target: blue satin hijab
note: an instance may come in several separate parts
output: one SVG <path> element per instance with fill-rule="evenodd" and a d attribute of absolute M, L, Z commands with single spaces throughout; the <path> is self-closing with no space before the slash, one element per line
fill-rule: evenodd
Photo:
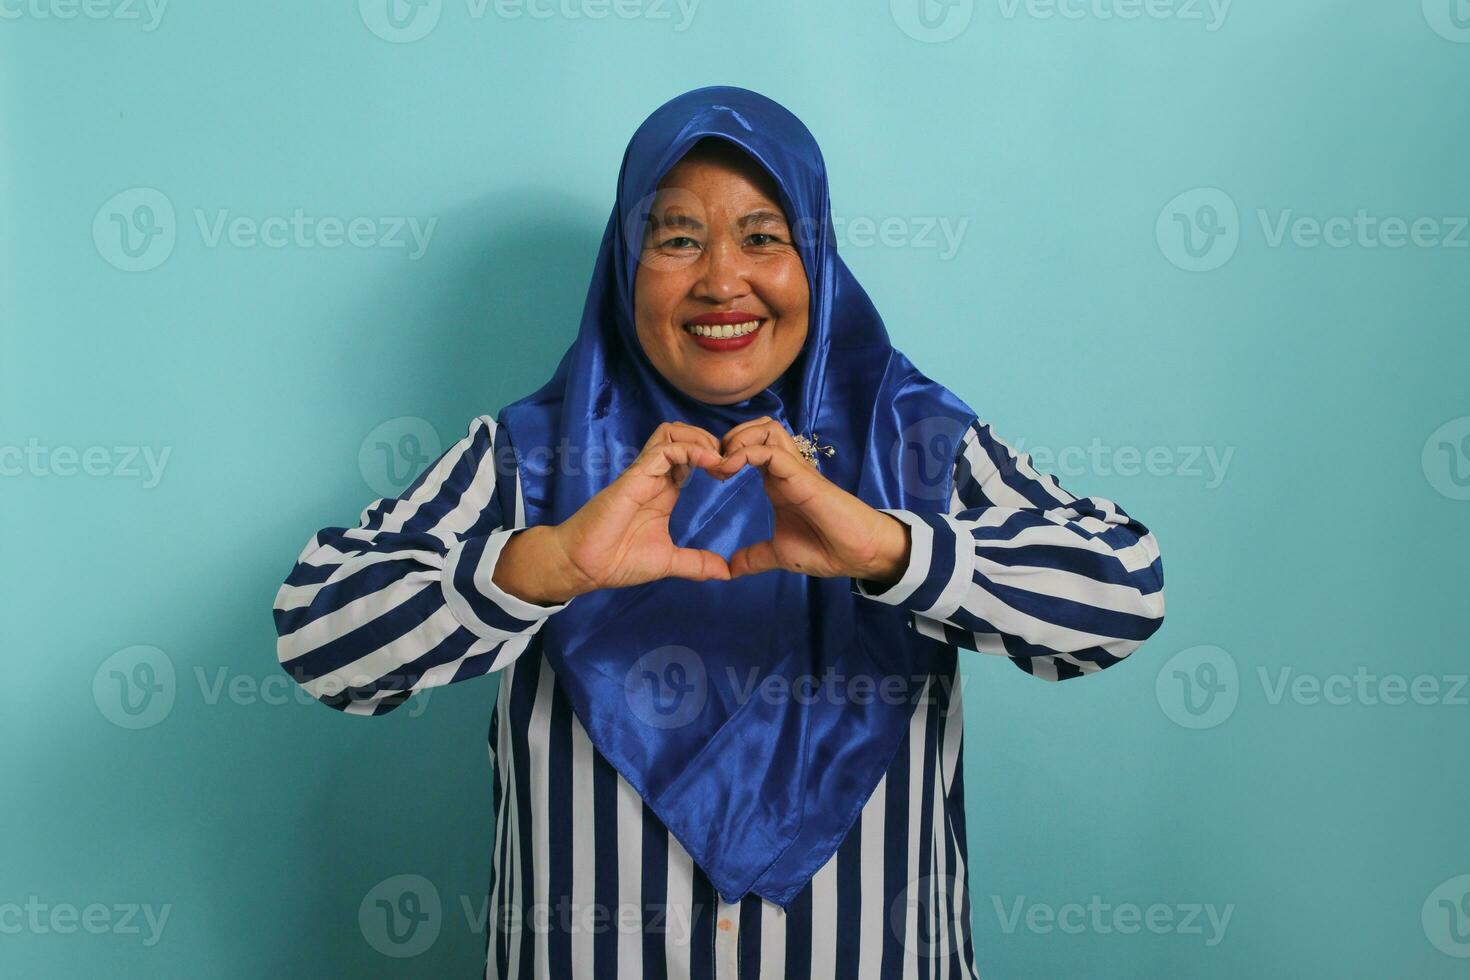
<path fill-rule="evenodd" d="M 819 459 L 822 474 L 872 506 L 941 512 L 948 509 L 955 447 L 976 413 L 891 347 L 882 319 L 836 251 L 825 165 L 814 137 L 797 117 L 773 100 L 747 89 L 719 86 L 693 90 L 664 103 L 639 126 L 627 148 L 576 337 L 549 381 L 499 414 L 516 454 L 527 524 L 561 523 L 622 471 L 662 421 L 680 420 L 705 428 L 719 439 L 737 423 L 766 415 L 836 451 Z M 636 790 L 727 902 L 752 892 L 785 908 L 840 845 L 900 746 L 925 680 L 953 649 L 910 628 L 907 611 L 854 593 L 849 578 L 824 579 L 777 570 L 724 582 L 661 581 L 582 594 L 549 619 L 538 636 L 557 678 L 594 746 Z M 695 143 L 710 136 L 735 143 L 770 173 L 793 233 L 810 287 L 809 329 L 803 349 L 785 376 L 739 404 L 713 405 L 691 398 L 663 379 L 640 346 L 633 323 L 633 288 L 648 209 L 660 179 Z M 670 517 L 675 545 L 713 550 L 729 557 L 737 548 L 771 537 L 774 517 L 758 471 L 749 465 L 724 483 L 694 469 Z"/>

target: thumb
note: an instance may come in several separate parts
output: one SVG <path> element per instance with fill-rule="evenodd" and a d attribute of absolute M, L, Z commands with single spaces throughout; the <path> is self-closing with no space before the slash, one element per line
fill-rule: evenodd
<path fill-rule="evenodd" d="M 782 567 L 777 560 L 773 541 L 767 540 L 738 549 L 731 557 L 729 563 L 731 577 L 757 574 Z"/>
<path fill-rule="evenodd" d="M 727 580 L 732 577 L 729 566 L 723 556 L 713 551 L 688 548 L 675 548 L 667 576 L 699 581 L 712 580 Z"/>

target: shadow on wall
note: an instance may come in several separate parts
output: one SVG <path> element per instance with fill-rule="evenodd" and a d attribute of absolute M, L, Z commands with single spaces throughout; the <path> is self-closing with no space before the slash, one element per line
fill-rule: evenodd
<path fill-rule="evenodd" d="M 245 797 L 222 823 L 206 850 L 225 857 L 212 866 L 220 909 L 211 946 L 228 962 L 265 964 L 281 976 L 327 977 L 463 975 L 483 970 L 485 934 L 479 921 L 490 876 L 494 820 L 486 741 L 498 680 L 482 678 L 416 696 L 383 718 L 348 717 L 322 705 L 298 703 L 250 713 L 237 743 L 248 756 L 210 798 Z M 363 434 L 382 421 L 385 405 L 433 420 L 444 449 L 463 436 L 470 421 L 534 390 L 550 377 L 576 332 L 607 214 L 605 206 L 538 191 L 513 191 L 486 196 L 440 216 L 426 259 L 359 283 L 360 294 L 343 298 L 340 360 L 319 372 L 324 388 L 335 388 L 345 415 L 360 412 Z M 268 609 L 291 562 L 315 530 L 330 525 L 350 526 L 377 495 L 360 479 L 303 496 L 282 495 L 292 506 L 259 518 L 271 539 L 292 542 L 236 581 L 234 598 L 219 598 L 230 624 L 209 646 L 230 660 L 247 653 L 250 663 L 233 669 L 262 674 L 279 671 Z M 396 875 L 421 875 L 437 887 L 442 929 L 429 950 L 397 961 L 371 948 L 359 925 L 359 907 L 373 887 Z M 259 861 L 272 865 L 279 889 L 272 895 L 233 895 L 230 880 L 259 879 Z M 284 920 L 300 925 L 295 936 L 260 942 Z M 320 498 L 356 501 L 345 512 L 322 512 Z M 396 397 L 363 387 L 368 379 L 391 379 Z M 257 866 L 233 876 L 227 869 L 238 860 Z M 304 948 L 317 951 L 310 963 L 301 962 Z M 353 452 L 350 445 L 322 451 Z M 242 645 L 242 633 L 259 639 Z"/>
<path fill-rule="evenodd" d="M 367 328 L 343 331 L 352 341 L 342 352 L 344 364 L 362 364 L 369 374 L 381 373 L 383 364 L 396 365 L 406 347 L 433 352 L 409 358 L 421 373 L 411 371 L 403 377 L 405 407 L 426 403 L 443 407 L 453 428 L 441 433 L 446 445 L 463 435 L 472 416 L 497 413 L 503 405 L 533 391 L 551 376 L 567 346 L 575 339 L 607 215 L 606 206 L 535 190 L 498 193 L 469 203 L 440 217 L 431 247 L 442 250 L 431 265 L 405 263 L 398 274 L 366 284 L 366 303 L 354 317 Z M 346 400 L 362 399 L 363 393 L 350 385 L 353 372 L 347 372 Z M 397 310 L 397 316 L 384 317 L 383 310 Z"/>

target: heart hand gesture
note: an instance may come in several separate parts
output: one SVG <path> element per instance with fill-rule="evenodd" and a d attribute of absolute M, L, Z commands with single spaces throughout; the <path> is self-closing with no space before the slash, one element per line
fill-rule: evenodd
<path fill-rule="evenodd" d="M 907 525 L 833 484 L 802 456 L 791 434 L 773 418 L 765 417 L 736 425 L 722 439 L 723 460 L 707 469 L 712 475 L 725 480 L 747 463 L 761 470 L 764 487 L 775 511 L 773 538 L 739 549 L 729 561 L 731 576 L 755 574 L 777 568 L 819 577 L 847 576 L 879 582 L 896 582 L 906 566 L 910 540 Z"/>

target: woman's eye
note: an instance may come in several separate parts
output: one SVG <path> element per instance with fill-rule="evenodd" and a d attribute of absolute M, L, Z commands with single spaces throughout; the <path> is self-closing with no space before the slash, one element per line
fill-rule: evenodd
<path fill-rule="evenodd" d="M 772 244 L 781 241 L 780 237 L 767 233 L 754 233 L 746 239 L 751 244 L 757 246 L 762 246 Z"/>
<path fill-rule="evenodd" d="M 664 248 L 683 249 L 693 247 L 698 247 L 699 243 L 691 237 L 687 236 L 675 236 L 661 242 L 659 247 Z"/>

